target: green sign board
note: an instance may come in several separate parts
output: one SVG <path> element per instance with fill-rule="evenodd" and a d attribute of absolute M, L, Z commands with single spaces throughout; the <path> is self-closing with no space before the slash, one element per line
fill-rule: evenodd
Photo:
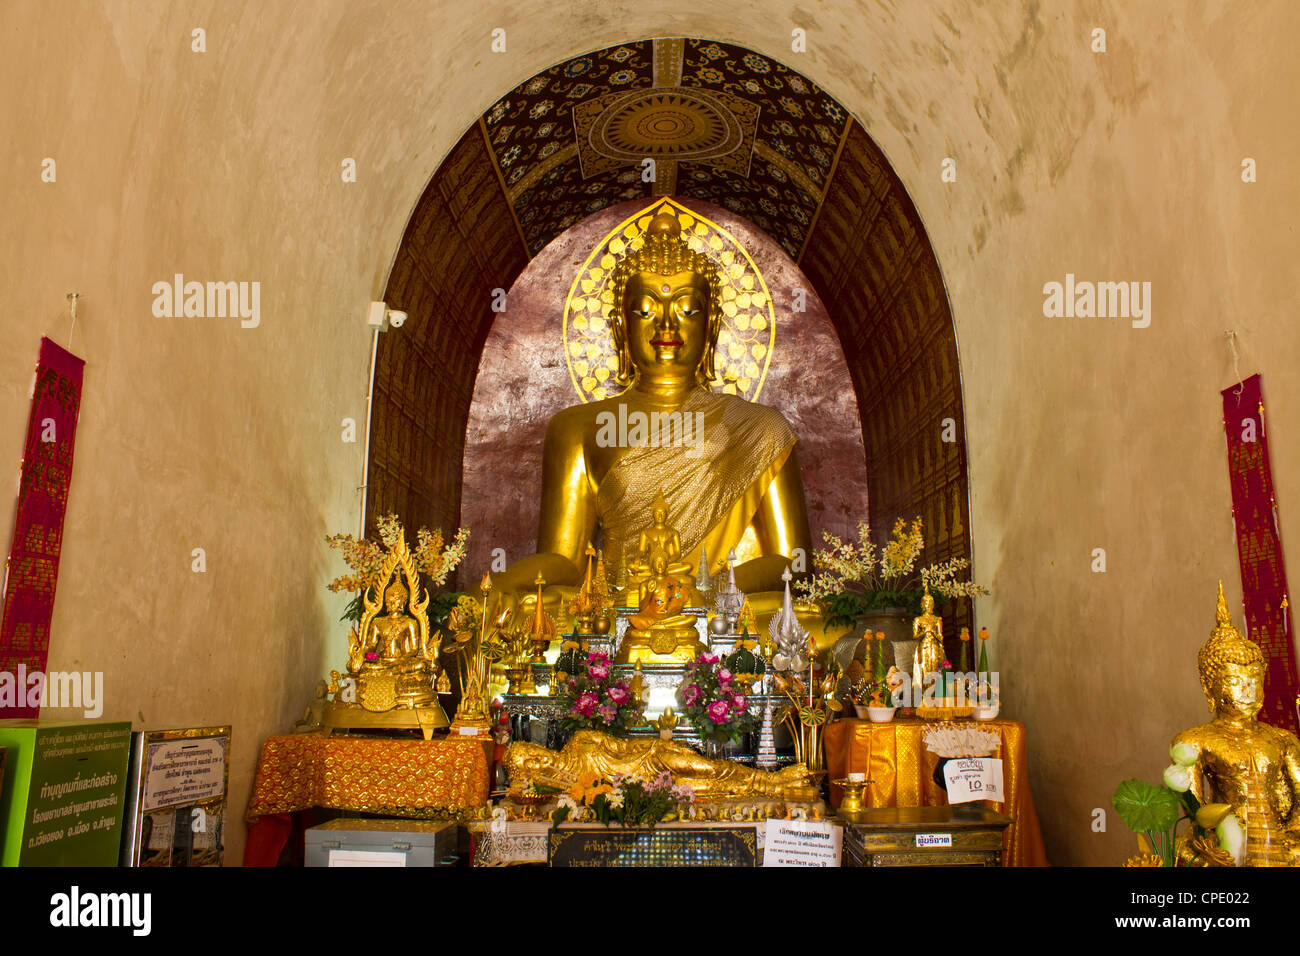
<path fill-rule="evenodd" d="M 4 825 L 1 862 L 6 866 L 112 866 L 118 863 L 131 736 L 129 722 L 92 722 L 58 723 L 35 720 L 0 721 L 0 747 L 7 748 L 5 772 L 0 797 L 0 824 Z"/>

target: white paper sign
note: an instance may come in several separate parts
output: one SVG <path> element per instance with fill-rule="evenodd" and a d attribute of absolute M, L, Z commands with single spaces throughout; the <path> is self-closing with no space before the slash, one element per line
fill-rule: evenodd
<path fill-rule="evenodd" d="M 147 753 L 143 807 L 146 812 L 165 807 L 193 804 L 224 795 L 226 736 L 193 739 L 175 739 L 150 744 Z"/>
<path fill-rule="evenodd" d="M 919 833 L 915 835 L 915 846 L 919 848 L 922 847 L 952 847 L 952 833 L 919 834 Z"/>
<path fill-rule="evenodd" d="M 981 800 L 1004 801 L 1003 765 L 999 758 L 952 758 L 944 765 L 944 774 L 947 785 L 948 803 L 953 804 Z"/>
<path fill-rule="evenodd" d="M 337 849 L 330 849 L 328 857 L 327 867 L 405 867 L 407 856 L 405 852 L 385 851 L 372 851 Z"/>
<path fill-rule="evenodd" d="M 842 828 L 825 822 L 786 820 L 769 820 L 765 826 L 763 867 L 839 867 L 841 858 Z"/>
<path fill-rule="evenodd" d="M 480 729 L 482 728 L 471 726 L 462 726 L 458 728 L 458 734 L 462 736 L 478 736 L 482 733 L 486 733 Z"/>

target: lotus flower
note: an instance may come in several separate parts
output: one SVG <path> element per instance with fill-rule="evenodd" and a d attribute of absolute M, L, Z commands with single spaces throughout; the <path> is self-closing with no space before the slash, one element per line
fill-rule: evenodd
<path fill-rule="evenodd" d="M 1196 813 L 1195 820 L 1197 825 L 1205 829 L 1210 830 L 1217 828 L 1228 815 L 1231 809 L 1230 804 L 1219 803 L 1215 804 L 1203 804 Z"/>
<path fill-rule="evenodd" d="M 1168 789 L 1176 793 L 1186 793 L 1191 787 L 1191 774 L 1189 768 L 1175 763 L 1166 768 L 1162 778 L 1165 785 Z"/>
<path fill-rule="evenodd" d="M 1185 767 L 1193 766 L 1198 761 L 1200 749 L 1198 745 L 1190 742 L 1182 742 L 1171 746 L 1170 755 L 1174 764 Z"/>
<path fill-rule="evenodd" d="M 1215 830 L 1220 846 L 1233 858 L 1235 865 L 1240 866 L 1245 862 L 1246 836 L 1245 830 L 1240 821 L 1235 814 L 1228 813 L 1220 823 Z"/>

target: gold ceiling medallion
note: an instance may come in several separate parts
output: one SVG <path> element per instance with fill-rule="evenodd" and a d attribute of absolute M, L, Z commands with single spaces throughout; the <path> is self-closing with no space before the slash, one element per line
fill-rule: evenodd
<path fill-rule="evenodd" d="M 650 159 L 705 163 L 748 177 L 760 107 L 728 93 L 678 88 L 654 88 L 609 94 L 580 103 L 573 110 L 579 156 L 583 178 Z"/>
<path fill-rule="evenodd" d="M 597 244 L 578 272 L 565 302 L 562 320 L 562 334 L 565 359 L 575 389 L 583 402 L 605 399 L 622 391 L 614 380 L 619 360 L 610 335 L 609 322 L 614 306 L 610 280 L 618 257 L 642 247 L 652 216 L 664 212 L 677 216 L 683 237 L 693 251 L 703 253 L 717 262 L 722 286 L 722 326 L 718 340 L 715 364 L 717 375 L 710 384 L 714 390 L 756 401 L 766 378 L 775 341 L 775 313 L 772 300 L 761 273 L 745 249 L 726 229 L 668 198 L 656 200 L 617 225 Z"/>

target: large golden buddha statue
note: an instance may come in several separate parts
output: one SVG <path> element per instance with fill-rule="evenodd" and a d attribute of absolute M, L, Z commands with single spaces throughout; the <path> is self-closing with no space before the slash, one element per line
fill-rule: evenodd
<path fill-rule="evenodd" d="M 721 326 L 721 283 L 716 262 L 688 248 L 675 215 L 662 212 L 651 220 L 643 246 L 616 261 L 611 278 L 614 304 L 610 327 L 619 365 L 614 380 L 627 388 L 617 396 L 560 410 L 548 424 L 543 453 L 543 482 L 537 555 L 514 564 L 497 582 L 518 595 L 540 570 L 552 584 L 577 585 L 582 554 L 600 536 L 610 580 L 625 580 L 642 544 L 639 533 L 657 502 L 671 502 L 659 526 L 676 528 L 680 538 L 668 563 L 695 567 L 703 547 L 711 556 L 737 551 L 736 583 L 747 592 L 775 590 L 795 548 L 810 552 L 810 537 L 794 432 L 780 411 L 735 396 L 714 393 L 708 385 L 715 376 L 714 355 Z"/>
<path fill-rule="evenodd" d="M 1203 803 L 1227 803 L 1244 826 L 1246 837 L 1245 864 L 1255 866 L 1300 866 L 1300 740 L 1286 730 L 1260 723 L 1255 719 L 1261 707 L 1265 663 L 1260 646 L 1244 637 L 1232 624 L 1220 582 L 1215 629 L 1198 654 L 1200 681 L 1214 716 L 1210 722 L 1177 734 L 1172 745 L 1189 744 L 1199 753 L 1192 769 L 1191 792 Z"/>
<path fill-rule="evenodd" d="M 622 774 L 650 781 L 663 771 L 669 772 L 676 783 L 689 785 L 700 799 L 755 796 L 784 797 L 787 789 L 807 790 L 812 782 L 804 764 L 795 764 L 774 772 L 755 770 L 725 759 L 710 760 L 689 747 L 659 738 L 620 739 L 596 730 L 578 730 L 559 752 L 526 742 L 512 743 L 506 751 L 505 763 L 511 782 L 518 784 L 530 779 L 537 784 L 567 789 L 588 773 L 607 780 Z"/>

